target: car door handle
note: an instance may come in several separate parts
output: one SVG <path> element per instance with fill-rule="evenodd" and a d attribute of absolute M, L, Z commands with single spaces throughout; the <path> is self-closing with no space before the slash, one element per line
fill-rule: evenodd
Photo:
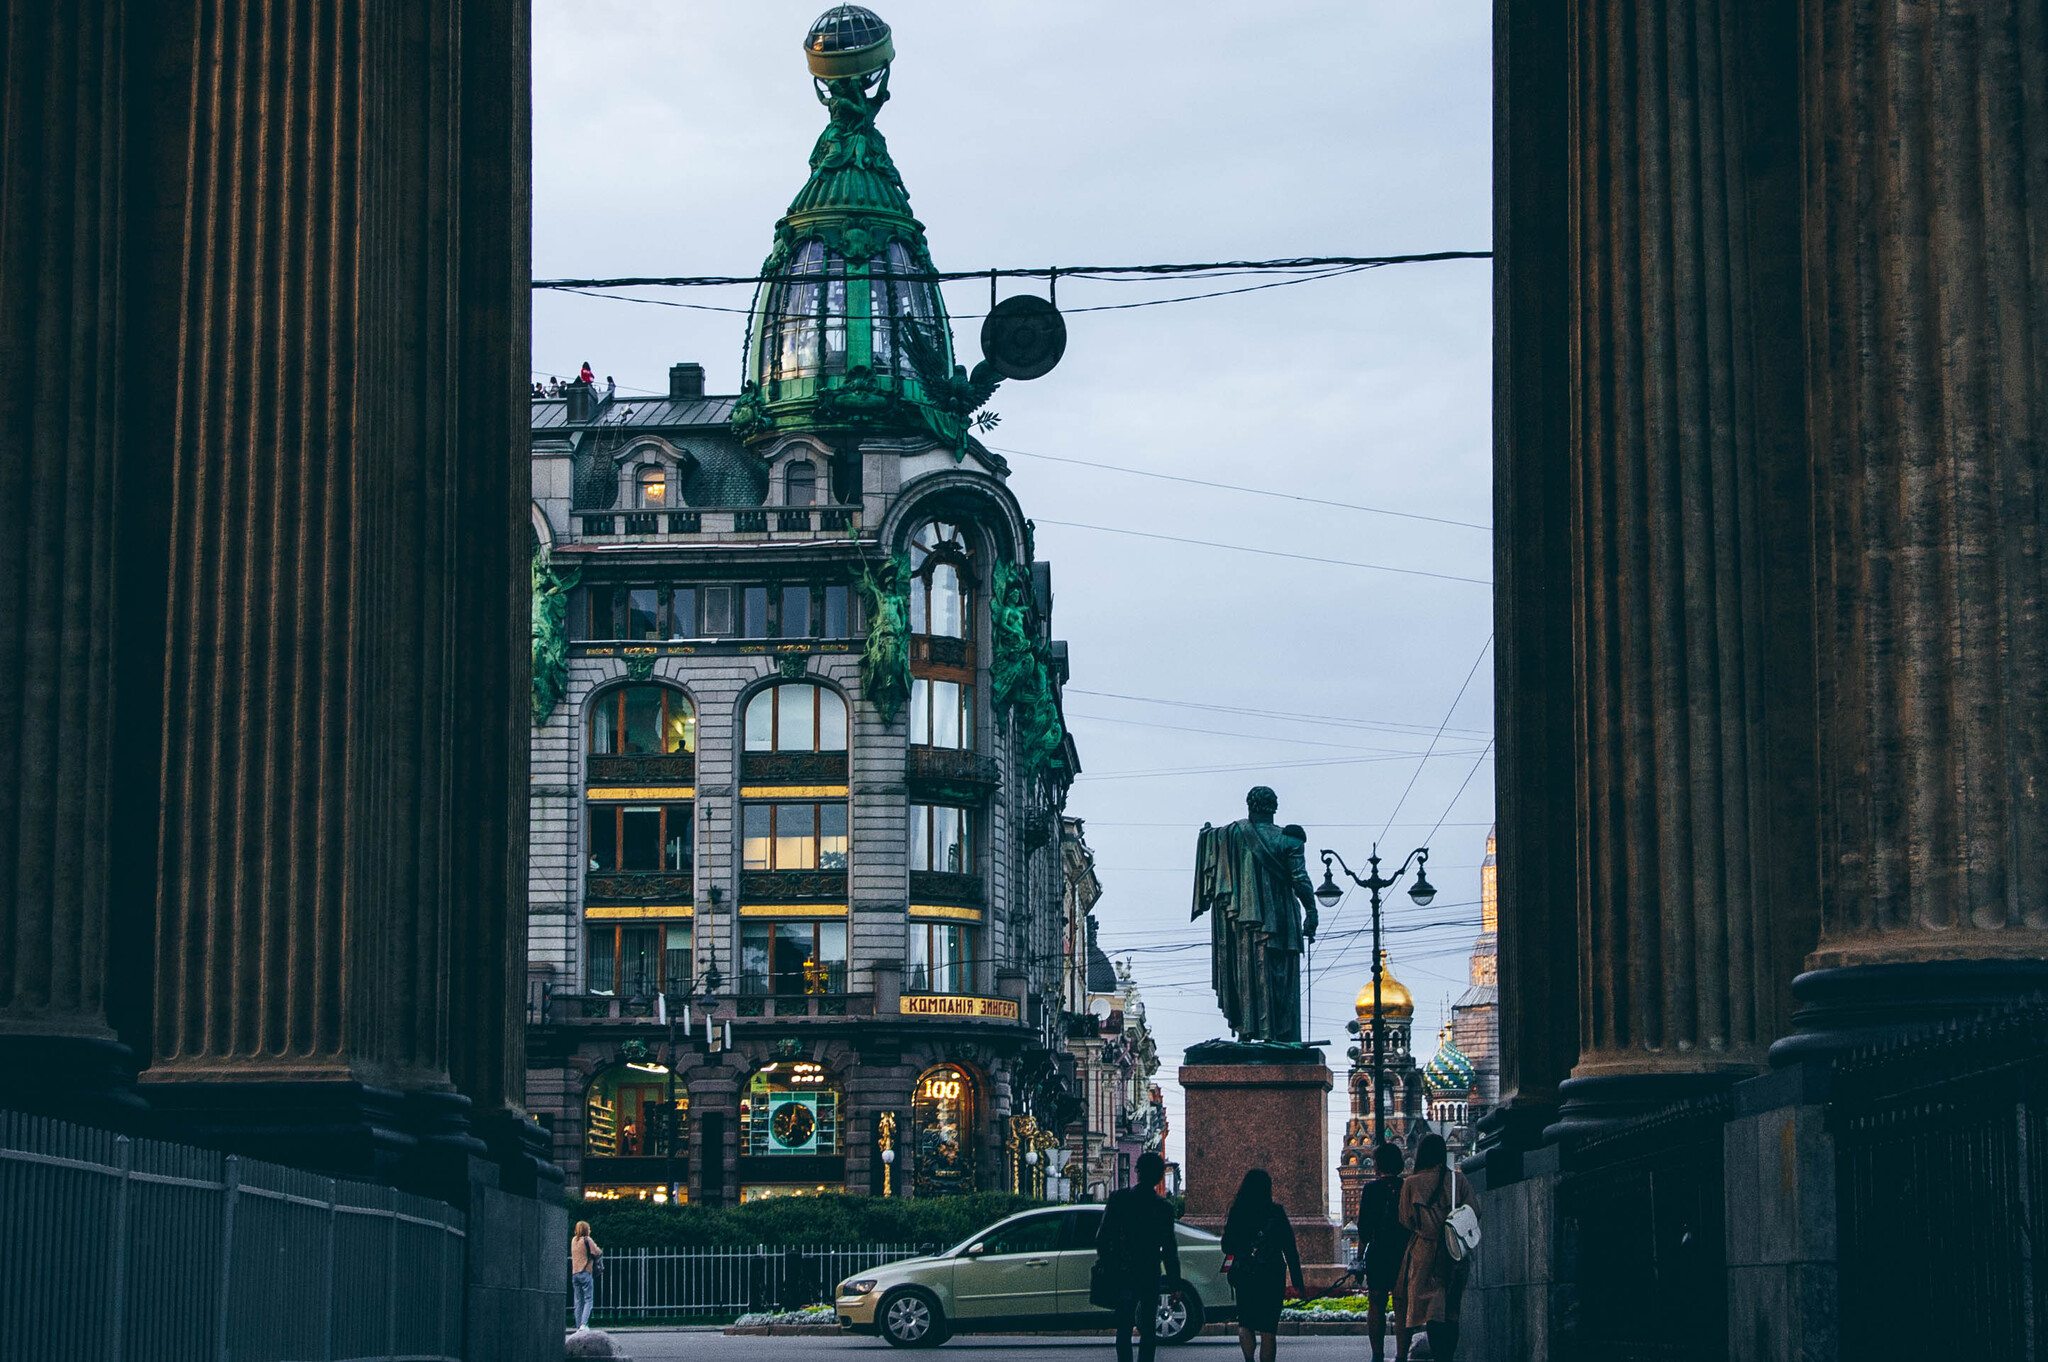
<path fill-rule="evenodd" d="M 1034 1267 L 1047 1266 L 1051 1264 L 1052 1259 L 1034 1259 L 1026 1261 L 1026 1266 Z"/>

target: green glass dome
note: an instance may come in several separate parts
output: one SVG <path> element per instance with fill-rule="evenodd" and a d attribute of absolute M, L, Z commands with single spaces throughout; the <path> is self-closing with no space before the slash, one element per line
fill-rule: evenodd
<path fill-rule="evenodd" d="M 801 429 L 864 429 L 886 434 L 928 434 L 958 449 L 966 437 L 966 416 L 987 397 L 956 370 L 949 319 L 937 283 L 921 278 L 934 272 L 922 225 L 912 214 L 906 189 L 874 119 L 889 97 L 887 66 L 864 75 L 813 81 L 830 118 L 810 157 L 811 174 L 775 227 L 775 238 L 751 310 L 743 367 L 746 383 L 732 422 L 741 439 L 758 440 Z M 817 46 L 821 25 L 832 42 L 875 44 L 888 32 L 870 12 L 843 6 L 820 18 L 806 49 Z"/>
<path fill-rule="evenodd" d="M 1425 1084 L 1432 1096 L 1437 1096 L 1469 1093 L 1474 1086 L 1475 1074 L 1472 1062 L 1453 1044 L 1447 1030 L 1440 1033 L 1438 1050 L 1425 1067 L 1423 1076 Z"/>

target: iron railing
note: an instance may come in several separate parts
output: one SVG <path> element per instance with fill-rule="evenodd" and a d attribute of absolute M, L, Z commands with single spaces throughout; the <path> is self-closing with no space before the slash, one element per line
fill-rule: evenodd
<path fill-rule="evenodd" d="M 1726 1094 L 1675 1105 L 1588 1140 L 1570 1151 L 1559 1190 L 1565 1280 L 1577 1283 L 1577 1304 L 1569 1324 L 1566 1356 L 1590 1362 L 1640 1362 L 1650 1359 L 1720 1362 L 1727 1357 L 1727 1289 L 1725 1264 L 1723 1130 L 1733 1108 Z"/>
<path fill-rule="evenodd" d="M 1942 1354 L 2036 1362 L 2048 1357 L 2048 1275 L 2038 1264 L 2048 1237 L 2048 1013 L 2048 1002 L 2036 1001 L 2002 1014 L 1867 1050 L 1841 1061 L 1833 1075 L 1827 1120 L 1835 1143 L 1840 1357 L 1879 1362 L 1925 1355 L 1927 1341 L 1901 1325 L 1901 1302 L 1927 1303 L 1938 1319 Z"/>
<path fill-rule="evenodd" d="M 19 1113 L 0 1112 L 0 1242 L 10 1247 L 0 1278 L 0 1362 L 85 1358 L 148 1362 L 272 1362 L 375 1357 L 457 1360 L 462 1354 L 466 1218 L 446 1204 L 397 1191 L 177 1144 L 132 1138 Z"/>
<path fill-rule="evenodd" d="M 734 1316 L 749 1312 L 796 1309 L 830 1301 L 837 1284 L 855 1274 L 887 1263 L 935 1251 L 935 1245 L 828 1245 L 619 1249 L 606 1253 L 595 1284 L 595 1323 Z"/>

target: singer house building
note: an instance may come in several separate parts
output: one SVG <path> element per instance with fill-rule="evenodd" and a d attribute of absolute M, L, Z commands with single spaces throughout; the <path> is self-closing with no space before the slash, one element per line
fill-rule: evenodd
<path fill-rule="evenodd" d="M 572 1198 L 713 1204 L 825 1192 L 922 1196 L 981 1190 L 1041 1192 L 1056 1132 L 1077 1103 L 1060 1010 L 1064 878 L 1060 812 L 1079 761 L 1060 714 L 1066 647 L 1051 636 L 1052 585 L 1001 461 L 975 438 L 976 414 L 999 378 L 992 364 L 959 362 L 925 238 L 874 118 L 887 98 L 891 35 L 868 11 L 842 5 L 812 28 L 805 52 L 828 118 L 804 184 L 775 230 L 747 327 L 740 392 L 707 394 L 700 364 L 675 364 L 666 397 L 626 398 L 585 382 L 532 402 L 535 633 L 530 876 L 529 1108 L 549 1130 Z M 1010 378 L 1045 371 L 1011 356 Z"/>

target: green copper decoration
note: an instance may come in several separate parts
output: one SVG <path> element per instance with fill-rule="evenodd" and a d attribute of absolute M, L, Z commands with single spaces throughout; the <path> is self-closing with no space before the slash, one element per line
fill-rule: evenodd
<path fill-rule="evenodd" d="M 532 722 L 535 727 L 543 727 L 567 688 L 568 664 L 566 617 L 569 592 L 581 577 L 578 569 L 561 576 L 552 569 L 546 547 L 537 544 L 532 555 L 532 604 L 531 609 L 532 665 L 531 700 Z"/>
<path fill-rule="evenodd" d="M 1065 735 L 1055 697 L 1046 650 L 1030 636 L 1027 626 L 1030 594 L 1029 568 L 998 560 L 992 569 L 993 655 L 991 662 L 991 688 L 995 715 L 999 728 L 1015 727 L 1018 758 L 1029 778 L 1046 777 L 1056 765 Z"/>
<path fill-rule="evenodd" d="M 869 623 L 860 667 L 863 694 L 885 723 L 892 723 L 910 696 L 911 682 L 909 659 L 909 587 L 911 576 L 908 555 L 900 553 L 882 562 L 878 568 L 864 567 L 857 581 Z"/>
<path fill-rule="evenodd" d="M 810 155 L 810 176 L 778 223 L 751 311 L 741 398 L 731 418 L 735 435 L 749 443 L 805 429 L 929 437 L 961 456 L 975 445 L 970 430 L 994 423 L 991 416 L 976 417 L 1001 378 L 983 362 L 972 374 L 955 362 L 950 323 L 938 288 L 923 226 L 912 213 L 907 191 L 875 118 L 890 97 L 888 60 L 895 50 L 886 25 L 871 12 L 844 5 L 820 18 L 805 46 L 814 71 L 856 73 L 814 78 L 815 92 L 830 116 Z"/>

